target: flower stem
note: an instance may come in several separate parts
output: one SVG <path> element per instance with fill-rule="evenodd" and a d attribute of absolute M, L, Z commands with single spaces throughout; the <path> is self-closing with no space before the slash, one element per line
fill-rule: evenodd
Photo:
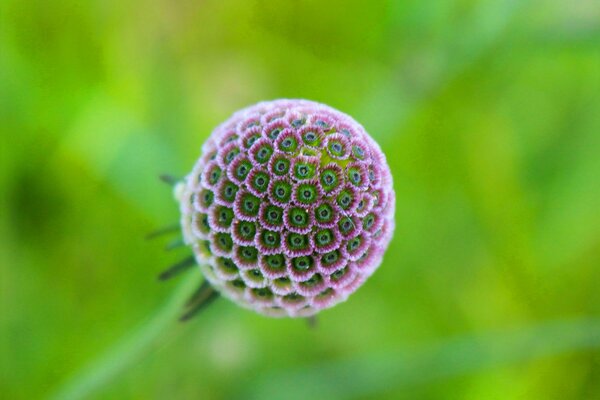
<path fill-rule="evenodd" d="M 88 398 L 92 394 L 129 367 L 147 353 L 162 335 L 163 332 L 175 323 L 186 301 L 198 285 L 198 279 L 189 277 L 180 284 L 170 301 L 166 304 L 149 320 L 111 348 L 105 353 L 93 361 L 86 367 L 64 383 L 50 398 L 54 399 L 69 400 Z"/>

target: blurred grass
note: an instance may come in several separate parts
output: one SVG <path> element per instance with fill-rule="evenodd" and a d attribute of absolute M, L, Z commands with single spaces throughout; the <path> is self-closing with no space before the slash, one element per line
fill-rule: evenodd
<path fill-rule="evenodd" d="M 318 397 L 333 399 L 374 396 L 391 388 L 405 388 L 420 384 L 427 384 L 440 379 L 472 373 L 540 358 L 559 355 L 565 351 L 590 350 L 600 348 L 600 320 L 555 321 L 538 326 L 494 332 L 472 336 L 467 336 L 444 339 L 441 343 L 431 344 L 424 348 L 398 350 L 392 349 L 350 359 L 316 364 L 308 367 L 296 367 L 284 372 L 273 371 L 247 385 L 251 392 L 240 394 L 239 398 L 255 399 L 268 398 L 303 399 Z"/>
<path fill-rule="evenodd" d="M 77 374 L 54 394 L 52 398 L 61 399 L 76 399 L 89 397 L 93 393 L 100 390 L 111 381 L 115 379 L 129 367 L 142 359 L 144 354 L 150 351 L 168 328 L 174 326 L 175 315 L 182 313 L 185 303 L 197 288 L 199 279 L 187 279 L 178 289 L 169 303 L 160 309 L 156 316 L 138 328 L 106 353 Z"/>
<path fill-rule="evenodd" d="M 167 328 L 157 347 L 100 389 L 94 398 L 224 398 L 311 393 L 312 398 L 479 398 L 600 399 L 600 357 L 596 319 L 600 314 L 600 184 L 600 10 L 592 0 L 405 2 L 314 1 L 282 2 L 260 1 L 144 2 L 3 0 L 0 4 L 0 374 L 2 398 L 42 398 L 77 374 L 169 301 L 175 286 L 155 284 L 155 274 L 178 257 L 142 240 L 146 232 L 177 219 L 177 209 L 169 192 L 155 181 L 159 173 L 186 174 L 210 130 L 236 109 L 266 98 L 299 97 L 322 101 L 351 114 L 367 128 L 388 155 L 397 194 L 397 233 L 380 270 L 349 302 L 323 313 L 318 330 L 309 331 L 301 321 L 266 320 L 221 301 L 188 326 Z M 439 347 L 442 375 L 414 380 L 415 371 L 428 371 L 429 352 Z M 395 360 L 395 353 L 380 357 L 389 348 L 416 353 L 415 358 Z M 541 355 L 529 339 L 532 334 L 554 350 Z M 479 352 L 481 342 L 501 350 L 498 359 Z M 317 371 L 339 375 L 345 382 L 327 381 Z M 474 345 L 455 346 L 457 336 L 471 338 Z M 551 321 L 576 321 L 557 328 Z M 564 346 L 555 347 L 555 338 L 565 338 Z M 528 327 L 522 341 L 518 327 Z M 312 385 L 328 391 L 315 393 Z"/>

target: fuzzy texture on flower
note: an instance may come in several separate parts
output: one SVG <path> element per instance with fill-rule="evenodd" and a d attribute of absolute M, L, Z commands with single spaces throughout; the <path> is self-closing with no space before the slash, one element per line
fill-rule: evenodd
<path fill-rule="evenodd" d="M 223 295 L 242 306 L 268 316 L 307 317 L 347 299 L 379 266 L 394 231 L 395 196 L 389 167 L 379 146 L 353 118 L 328 106 L 305 100 L 277 100 L 260 103 L 239 111 L 215 129 L 202 148 L 202 154 L 192 171 L 175 190 L 181 205 L 183 234 L 207 280 Z"/>

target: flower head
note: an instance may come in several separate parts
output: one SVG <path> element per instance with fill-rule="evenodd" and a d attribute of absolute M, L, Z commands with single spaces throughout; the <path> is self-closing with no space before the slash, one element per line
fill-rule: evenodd
<path fill-rule="evenodd" d="M 379 266 L 393 233 L 395 199 L 390 171 L 382 151 L 360 124 L 347 115 L 325 105 L 305 100 L 276 100 L 260 103 L 239 111 L 213 131 L 192 171 L 176 188 L 182 214 L 181 222 L 185 243 L 190 246 L 208 282 L 223 295 L 242 306 L 268 316 L 309 316 L 343 301 L 360 286 Z"/>

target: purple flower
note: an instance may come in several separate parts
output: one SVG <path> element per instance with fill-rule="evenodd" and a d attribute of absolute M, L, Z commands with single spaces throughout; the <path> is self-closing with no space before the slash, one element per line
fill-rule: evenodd
<path fill-rule="evenodd" d="M 395 199 L 390 171 L 381 149 L 358 123 L 347 115 L 325 105 L 305 100 L 276 100 L 257 104 L 240 111 L 216 128 L 203 147 L 201 156 L 192 171 L 176 189 L 182 214 L 181 222 L 185 242 L 191 247 L 206 278 L 221 294 L 242 306 L 269 316 L 309 316 L 347 299 L 378 267 L 393 234 Z"/>

